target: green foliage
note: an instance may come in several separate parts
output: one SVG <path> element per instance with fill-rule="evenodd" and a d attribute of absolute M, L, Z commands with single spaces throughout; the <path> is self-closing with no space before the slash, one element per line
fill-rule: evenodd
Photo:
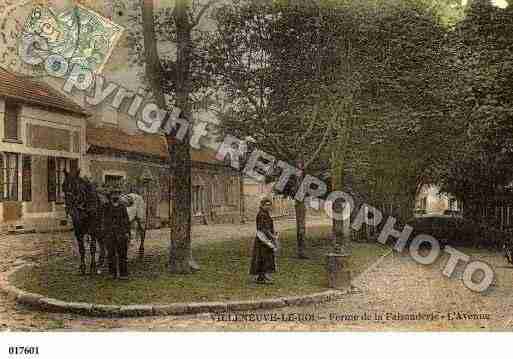
<path fill-rule="evenodd" d="M 513 11 L 510 7 L 503 9 L 492 6 L 488 1 L 474 1 L 468 10 L 466 18 L 458 25 L 448 42 L 452 52 L 449 65 L 458 80 L 453 83 L 448 99 L 451 110 L 452 127 L 455 134 L 448 144 L 452 151 L 438 174 L 444 189 L 466 202 L 466 208 L 472 211 L 477 204 L 493 199 L 494 195 L 500 194 L 513 178 L 513 151 L 512 141 L 513 129 L 512 114 L 513 98 Z"/>
<path fill-rule="evenodd" d="M 351 175 L 359 189 L 374 201 L 411 203 L 422 185 L 435 182 L 462 200 L 482 200 L 501 191 L 512 180 L 513 88 L 513 10 L 494 7 L 486 0 L 473 0 L 465 8 L 458 0 L 381 0 L 355 1 L 332 0 L 304 2 L 246 0 L 222 4 L 212 14 L 215 30 L 196 33 L 193 56 L 198 81 L 193 80 L 194 93 L 221 92 L 224 104 L 218 113 L 221 134 L 229 133 L 242 139 L 250 137 L 258 148 L 294 165 L 299 159 L 307 163 L 307 171 L 316 175 L 330 170 L 341 183 L 345 172 Z M 174 27 L 170 10 L 163 10 L 157 21 L 161 39 L 173 40 Z M 166 91 L 172 94 L 173 70 L 171 60 Z"/>
<path fill-rule="evenodd" d="M 305 161 L 310 171 L 317 172 L 322 168 L 321 149 L 326 144 L 329 133 L 317 108 L 312 106 L 318 96 L 318 55 L 319 47 L 317 37 L 319 30 L 316 7 L 296 6 L 286 1 L 276 3 L 253 1 L 231 3 L 220 8 L 215 15 L 217 30 L 210 40 L 209 47 L 210 63 L 219 86 L 225 95 L 229 104 L 219 115 L 220 121 L 220 132 L 224 134 L 228 133 L 243 139 L 250 136 L 257 144 L 258 148 L 294 164 L 299 160 Z"/>
<path fill-rule="evenodd" d="M 162 6 L 155 10 L 154 27 L 159 49 L 159 58 L 161 66 L 162 89 L 169 104 L 174 104 L 177 96 L 177 74 L 186 69 L 179 69 L 177 61 L 177 48 L 178 44 L 177 33 L 177 28 L 173 14 L 176 4 L 168 6 Z M 211 73 L 206 63 L 206 57 L 204 44 L 207 38 L 208 31 L 197 24 L 192 22 L 193 27 L 191 31 L 192 41 L 188 45 L 190 52 L 190 68 L 186 70 L 190 83 L 190 91 L 189 98 L 193 108 L 200 106 L 210 99 L 213 92 L 211 78 Z M 142 19 L 141 2 L 133 2 L 128 10 L 130 25 L 127 29 L 127 47 L 129 51 L 129 62 L 135 69 L 144 67 L 146 63 L 144 52 L 144 43 Z M 205 21 L 206 15 L 201 11 L 205 6 L 207 11 L 211 11 L 212 4 L 200 6 L 196 1 L 187 1 L 187 13 L 192 21 Z M 149 88 L 146 74 L 141 71 L 138 75 L 142 83 Z"/>
<path fill-rule="evenodd" d="M 316 151 L 323 136 L 323 130 L 330 130 L 329 143 L 319 155 L 318 168 L 327 169 L 326 162 L 330 161 L 334 187 L 339 189 L 345 172 L 350 173 L 361 189 L 377 201 L 412 201 L 420 186 L 428 181 L 431 164 L 446 157 L 447 109 L 445 101 L 448 86 L 439 86 L 452 77 L 446 64 L 447 48 L 443 46 L 449 28 L 441 19 L 442 9 L 450 9 L 450 3 L 419 1 L 397 1 L 384 3 L 379 1 L 355 2 L 334 1 L 313 5 L 294 6 L 291 2 L 284 1 L 277 3 L 240 3 L 228 6 L 218 13 L 219 33 L 216 38 L 213 62 L 218 77 L 233 105 L 221 118 L 223 131 L 243 138 L 249 135 L 256 140 L 259 147 L 282 158 L 296 160 Z M 247 53 L 253 63 L 244 62 Z"/>
<path fill-rule="evenodd" d="M 382 202 L 411 204 L 417 191 L 428 179 L 428 169 L 431 163 L 443 154 L 444 131 L 445 127 L 444 114 L 447 110 L 443 105 L 444 90 L 439 84 L 448 76 L 444 62 L 445 57 L 443 43 L 447 31 L 432 10 L 418 5 L 414 6 L 409 2 L 397 2 L 384 8 L 377 6 L 365 20 L 364 27 L 360 32 L 358 45 L 360 54 L 353 63 L 352 71 L 359 73 L 358 90 L 352 96 L 351 113 L 354 119 L 349 150 L 350 154 L 348 169 L 355 177 L 360 179 L 361 187 L 367 193 L 373 202 Z"/>

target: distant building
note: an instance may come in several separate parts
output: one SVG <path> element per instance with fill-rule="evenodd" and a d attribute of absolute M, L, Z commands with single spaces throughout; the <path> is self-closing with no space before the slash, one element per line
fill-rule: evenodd
<path fill-rule="evenodd" d="M 449 194 L 441 193 L 439 188 L 434 185 L 426 185 L 421 188 L 421 190 L 416 199 L 416 204 L 415 208 L 417 213 L 435 214 L 439 214 L 450 213 L 446 211 L 456 212 L 462 210 L 462 206 L 460 202 L 455 198 Z"/>

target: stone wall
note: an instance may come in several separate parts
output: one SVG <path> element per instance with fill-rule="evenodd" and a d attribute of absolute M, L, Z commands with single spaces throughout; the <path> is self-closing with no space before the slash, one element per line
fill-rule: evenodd
<path fill-rule="evenodd" d="M 425 209 L 427 214 L 443 214 L 445 210 L 450 209 L 450 204 L 451 196 L 443 193 L 440 193 L 440 189 L 436 186 L 432 185 L 426 185 L 421 188 L 421 190 L 416 199 L 416 209 Z M 461 204 L 455 203 L 456 208 L 461 208 Z M 423 205 L 422 200 L 424 199 L 425 208 L 421 208 Z"/>
<path fill-rule="evenodd" d="M 246 179 L 244 186 L 245 214 L 245 220 L 254 220 L 258 212 L 261 200 L 265 197 L 272 198 L 273 203 L 272 217 L 295 217 L 295 204 L 293 199 L 272 193 L 274 183 L 262 184 L 264 183 L 258 183 L 250 179 Z M 307 205 L 307 216 L 325 216 L 324 210 L 311 208 Z"/>
<path fill-rule="evenodd" d="M 15 206 L 0 202 L 0 207 L 5 207 L 0 210 L 0 221 L 17 220 L 26 217 L 55 217 L 64 215 L 64 207 L 48 201 L 48 174 L 47 163 L 48 157 L 73 159 L 78 161 L 79 166 L 84 169 L 83 155 L 85 151 L 85 129 L 86 119 L 82 116 L 38 106 L 33 106 L 23 103 L 19 103 L 20 109 L 18 116 L 18 139 L 14 141 L 4 141 L 4 122 L 5 100 L 0 98 L 0 152 L 13 153 L 18 154 L 18 200 Z M 30 201 L 23 201 L 22 197 L 24 177 L 22 156 L 30 156 L 30 190 L 31 196 Z"/>
<path fill-rule="evenodd" d="M 33 213 L 50 212 L 52 208 L 51 203 L 48 202 L 48 157 L 35 155 L 31 159 L 32 165 L 32 201 L 25 204 L 25 209 L 27 213 Z"/>
<path fill-rule="evenodd" d="M 240 208 L 239 177 L 221 167 L 211 166 L 211 167 L 192 168 L 192 190 L 202 194 L 195 197 L 199 210 L 193 214 L 193 223 L 198 224 L 223 223 L 240 223 Z M 89 168 L 92 181 L 103 184 L 106 173 L 123 176 L 128 183 L 137 184 L 138 192 L 146 198 L 147 194 L 146 188 L 142 186 L 141 181 L 143 174 L 151 174 L 152 180 L 150 184 L 150 213 L 155 226 L 167 225 L 170 212 L 169 181 L 168 168 L 158 164 L 133 160 L 121 156 L 113 157 L 89 155 Z"/>

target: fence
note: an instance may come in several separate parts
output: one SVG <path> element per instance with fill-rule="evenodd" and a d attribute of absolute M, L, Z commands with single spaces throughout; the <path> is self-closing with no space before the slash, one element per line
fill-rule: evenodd
<path fill-rule="evenodd" d="M 489 226 L 491 226 L 498 230 L 503 231 L 508 229 L 513 226 L 513 207 L 507 206 L 488 206 L 480 208 L 480 222 Z"/>
<path fill-rule="evenodd" d="M 488 205 L 481 208 L 479 214 L 478 223 L 471 225 L 471 222 L 462 222 L 461 226 L 470 226 L 460 229 L 465 235 L 475 237 L 467 239 L 476 246 L 486 246 L 501 249 L 505 239 L 509 239 L 513 234 L 513 206 Z M 391 203 L 383 203 L 374 207 L 381 211 L 383 218 L 379 224 L 374 223 L 370 225 L 363 224 L 359 231 L 351 230 L 351 240 L 356 241 L 374 241 L 379 235 L 389 216 L 395 217 L 396 221 L 395 228 L 402 228 L 413 215 L 413 212 L 410 207 L 398 205 Z M 469 229 L 474 229 L 477 233 L 469 233 Z M 354 216 L 358 215 L 355 212 Z"/>
<path fill-rule="evenodd" d="M 394 217 L 396 220 L 396 227 L 399 228 L 402 226 L 413 216 L 412 207 L 393 203 L 383 203 L 373 206 L 382 213 L 382 219 L 380 223 L 377 223 L 378 218 L 373 218 L 374 222 L 369 225 L 363 224 L 359 231 L 351 230 L 351 240 L 356 241 L 364 241 L 375 240 L 389 217 Z M 358 215 L 359 209 L 351 217 L 353 218 Z M 368 218 L 368 211 L 366 208 L 364 214 Z"/>

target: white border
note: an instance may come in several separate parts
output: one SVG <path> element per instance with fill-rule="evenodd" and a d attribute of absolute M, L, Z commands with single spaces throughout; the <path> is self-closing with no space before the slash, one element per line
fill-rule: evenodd
<path fill-rule="evenodd" d="M 114 358 L 220 358 L 224 359 L 301 358 L 412 358 L 419 359 L 439 357 L 444 358 L 483 358 L 508 356 L 508 345 L 513 337 L 513 333 L 474 334 L 464 333 L 383 333 L 376 334 L 362 333 L 142 333 L 127 332 L 129 333 L 54 333 L 50 334 L 34 333 L 15 334 L 7 333 L 0 334 L 0 350 L 3 358 L 69 359 Z M 9 345 L 39 346 L 39 355 L 15 356 L 7 356 Z"/>

